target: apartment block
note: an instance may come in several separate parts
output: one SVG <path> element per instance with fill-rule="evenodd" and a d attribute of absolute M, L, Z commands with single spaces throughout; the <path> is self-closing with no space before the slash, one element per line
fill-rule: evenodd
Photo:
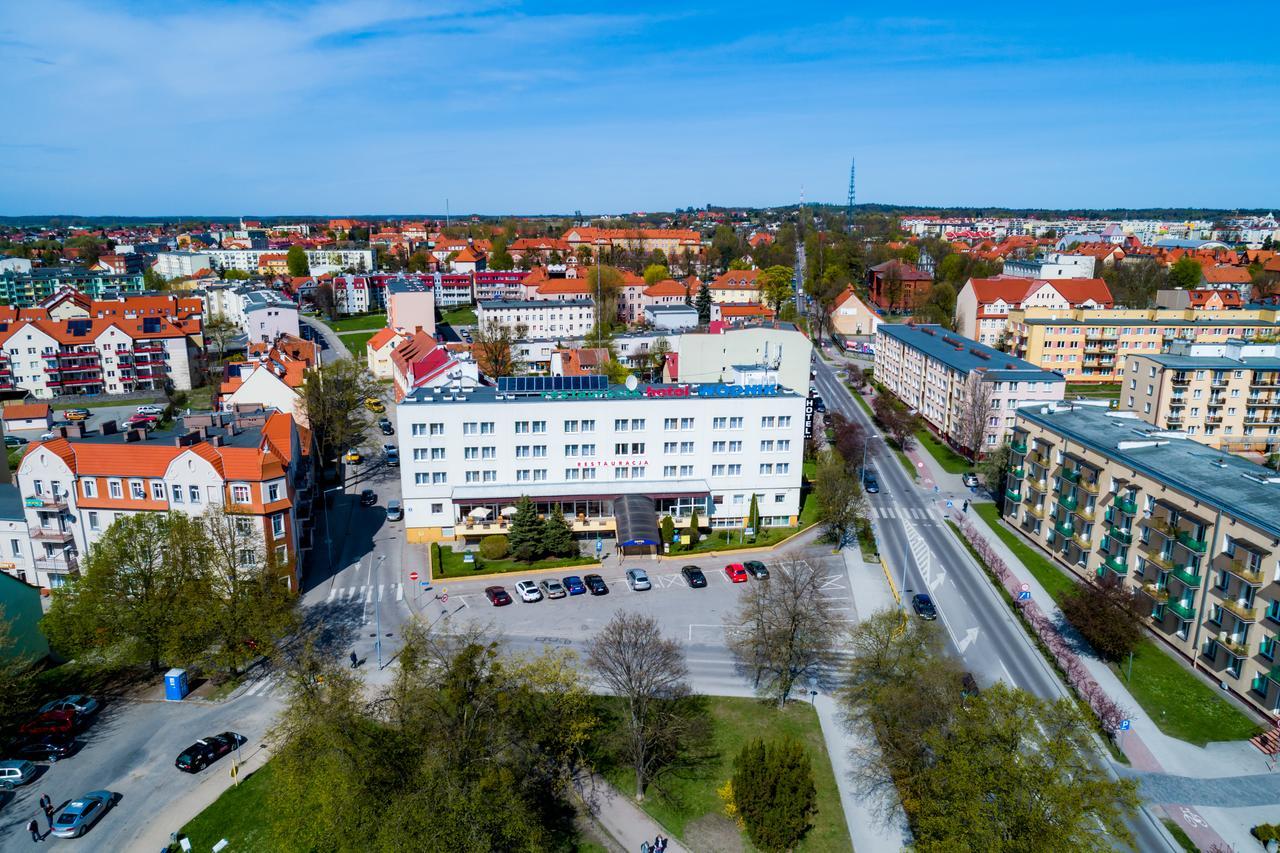
<path fill-rule="evenodd" d="M 81 267 L 54 267 L 50 268 L 36 268 L 26 272 L 10 271 L 0 272 L 0 304 L 18 308 L 30 307 L 64 289 L 73 289 L 95 299 L 115 296 L 121 294 L 144 292 L 144 283 L 142 273 L 131 273 L 121 274 L 91 271 Z"/>
<path fill-rule="evenodd" d="M 1017 410 L 1024 406 L 1048 403 L 1063 399 L 1065 384 L 1062 376 L 946 330 L 939 325 L 880 324 L 877 329 L 873 376 L 890 392 L 919 413 L 934 431 L 959 446 L 981 455 L 999 445 L 1013 426 Z M 973 435 L 971 409 L 976 404 L 986 410 L 981 438 Z"/>
<path fill-rule="evenodd" d="M 1280 336 L 1280 308 L 1268 307 L 1227 310 L 1191 308 L 1173 309 L 1100 309 L 1078 308 L 1066 310 L 1038 307 L 1010 311 L 1007 323 L 1010 351 L 1015 355 L 1043 368 L 1060 372 L 1071 382 L 1114 383 L 1120 381 L 1125 372 L 1128 357 L 1138 354 L 1156 355 L 1176 341 L 1185 340 L 1200 343 L 1225 343 L 1231 340 L 1249 340 Z"/>
<path fill-rule="evenodd" d="M 1231 341 L 1221 344 L 1200 344 L 1177 340 L 1165 354 L 1130 356 L 1120 395 L 1120 409 L 1134 412 L 1146 422 L 1164 429 L 1184 432 L 1195 441 L 1230 452 L 1254 452 L 1269 454 L 1280 451 L 1280 344 Z"/>
<path fill-rule="evenodd" d="M 1152 426 L 1130 412 L 1111 412 L 1097 405 L 1057 406 L 1020 409 L 1011 442 L 1012 453 L 1005 494 L 1005 519 L 1050 556 L 1083 580 L 1116 577 L 1138 596 L 1152 632 L 1215 681 L 1269 719 L 1280 711 L 1280 644 L 1280 566 L 1276 563 L 1280 536 L 1280 476 L 1274 471 Z"/>
<path fill-rule="evenodd" d="M 34 553 L 32 583 L 49 588 L 61 586 L 69 573 L 79 570 L 79 560 L 118 516 L 142 512 L 183 512 L 194 516 L 224 507 L 242 516 L 244 525 L 262 534 L 261 560 L 270 548 L 279 564 L 293 567 L 291 582 L 296 590 L 298 559 L 310 543 L 303 532 L 310 519 L 312 489 L 308 455 L 310 440 L 287 414 L 269 409 L 253 412 L 196 414 L 182 418 L 180 429 L 150 432 L 143 430 L 118 431 L 110 420 L 98 431 L 84 431 L 80 426 L 62 427 L 55 438 L 32 443 L 17 470 L 16 480 Z"/>
<path fill-rule="evenodd" d="M 531 338 L 581 336 L 587 334 L 594 325 L 594 304 L 589 298 L 557 301 L 529 300 L 506 300 L 484 301 L 477 303 L 476 311 L 478 326 L 483 327 L 494 321 L 504 326 L 515 328 L 521 325 Z"/>

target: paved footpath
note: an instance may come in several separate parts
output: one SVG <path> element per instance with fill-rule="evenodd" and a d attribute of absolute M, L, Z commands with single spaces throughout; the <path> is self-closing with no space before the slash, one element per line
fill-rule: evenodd
<path fill-rule="evenodd" d="M 1081 654 L 1081 660 L 1100 687 L 1126 710 L 1133 726 L 1118 743 L 1131 764 L 1111 763 L 1117 775 L 1137 780 L 1143 801 L 1156 804 L 1205 850 L 1217 843 L 1227 849 L 1244 849 L 1256 843 L 1247 831 L 1256 821 L 1249 822 L 1244 814 L 1233 815 L 1226 809 L 1273 806 L 1272 820 L 1280 820 L 1280 774 L 1273 774 L 1264 755 L 1247 741 L 1212 743 L 1202 747 L 1165 735 L 1130 693 L 1122 680 L 1108 664 L 1091 654 Z M 919 472 L 922 488 L 935 493 L 941 509 L 959 519 L 962 500 L 973 497 L 957 476 L 944 472 L 927 450 L 917 447 L 907 453 Z M 1049 618 L 1061 623 L 1065 620 L 1049 594 L 978 513 L 970 512 L 966 517 L 1022 583 L 1029 585 L 1034 599 Z M 1085 641 L 1068 628 L 1066 634 L 1080 646 L 1087 648 Z M 944 506 L 949 499 L 954 505 L 949 510 Z"/>
<path fill-rule="evenodd" d="M 689 853 L 688 848 L 683 846 L 645 812 L 630 798 L 622 794 L 600 776 L 594 775 L 585 780 L 574 783 L 579 795 L 585 799 L 590 810 L 601 827 L 627 851 L 638 851 L 642 842 L 647 841 L 651 843 L 659 834 L 670 839 L 667 848 L 668 853 Z"/>

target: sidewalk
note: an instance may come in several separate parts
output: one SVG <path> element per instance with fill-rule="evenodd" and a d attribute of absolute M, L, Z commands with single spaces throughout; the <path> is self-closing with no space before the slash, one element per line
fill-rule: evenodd
<path fill-rule="evenodd" d="M 575 789 L 602 828 L 627 851 L 638 851 L 642 842 L 651 842 L 659 835 L 669 838 L 668 853 L 691 853 L 672 834 L 649 816 L 631 798 L 624 796 L 599 775 L 591 775 L 587 780 L 575 782 Z"/>

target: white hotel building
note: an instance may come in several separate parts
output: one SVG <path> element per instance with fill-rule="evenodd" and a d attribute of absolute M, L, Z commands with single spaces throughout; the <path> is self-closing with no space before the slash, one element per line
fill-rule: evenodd
<path fill-rule="evenodd" d="M 473 539 L 505 531 L 511 507 L 525 494 L 545 513 L 560 508 L 577 533 L 618 537 L 623 546 L 652 546 L 660 517 L 669 515 L 682 526 L 696 507 L 702 527 L 744 527 L 754 493 L 764 526 L 795 526 L 800 513 L 805 396 L 777 385 L 668 385 L 608 386 L 604 377 L 521 377 L 499 380 L 498 388 L 466 385 L 419 389 L 397 407 L 403 497 L 408 540 Z"/>

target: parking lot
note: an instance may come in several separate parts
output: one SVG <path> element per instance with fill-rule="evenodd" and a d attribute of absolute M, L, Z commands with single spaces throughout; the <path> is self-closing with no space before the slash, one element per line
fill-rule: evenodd
<path fill-rule="evenodd" d="M 407 594 L 415 597 L 414 604 L 428 621 L 443 619 L 490 626 L 509 639 L 577 642 L 596 632 L 619 611 L 647 613 L 660 621 L 664 634 L 691 646 L 724 646 L 724 626 L 732 621 L 744 591 L 754 584 L 769 582 L 750 578 L 744 583 L 732 583 L 724 571 L 725 564 L 759 558 L 775 572 L 778 561 L 777 554 L 713 555 L 682 560 L 610 559 L 604 568 L 578 567 L 516 575 L 438 580 L 430 590 L 410 590 Z M 515 582 L 526 579 L 536 581 L 590 573 L 601 574 L 609 588 L 609 595 L 584 594 L 529 603 L 522 602 L 514 589 Z M 787 553 L 822 567 L 825 573 L 821 594 L 840 619 L 856 619 L 856 610 L 843 562 L 820 548 Z M 652 584 L 650 591 L 633 591 L 624 578 L 629 568 L 643 568 Z M 502 585 L 512 597 L 512 604 L 495 608 L 484 595 L 485 586 Z M 706 588 L 691 588 L 679 569 L 684 565 L 697 565 L 708 579 Z"/>

